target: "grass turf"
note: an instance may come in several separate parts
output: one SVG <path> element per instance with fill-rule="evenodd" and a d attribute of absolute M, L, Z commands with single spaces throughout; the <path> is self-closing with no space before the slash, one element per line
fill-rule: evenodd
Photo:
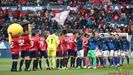
<path fill-rule="evenodd" d="M 10 72 L 11 62 L 13 60 L 5 58 L 0 58 L 0 75 L 110 75 L 108 73 L 111 72 L 117 72 L 117 69 L 114 67 L 110 68 L 108 65 L 106 68 L 100 69 L 102 68 L 98 69 L 93 70 L 95 69 L 75 69 L 61 70 L 47 70 L 43 69 L 43 70 L 34 71 L 24 72 L 26 71 L 18 72 Z M 133 59 L 130 59 L 130 65 L 124 64 L 124 66 L 122 68 L 121 72 L 123 72 L 128 71 L 129 73 L 129 75 L 133 75 Z M 123 74 L 117 74 L 118 75 L 125 75 Z M 44 66 L 46 64 L 43 64 L 43 68 Z M 111 75 L 115 75 L 115 74 L 111 74 Z"/>

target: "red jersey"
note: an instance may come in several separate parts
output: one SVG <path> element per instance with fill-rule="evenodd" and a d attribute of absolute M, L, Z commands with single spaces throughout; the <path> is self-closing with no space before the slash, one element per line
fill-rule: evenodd
<path fill-rule="evenodd" d="M 63 50 L 67 50 L 67 41 L 66 36 L 61 36 L 63 37 L 60 37 L 61 49 Z"/>
<path fill-rule="evenodd" d="M 76 44 L 74 43 L 69 43 L 67 46 L 68 50 L 76 50 Z"/>
<path fill-rule="evenodd" d="M 38 41 L 39 41 L 40 37 L 40 35 L 38 33 L 37 36 L 36 34 L 34 38 Z"/>
<path fill-rule="evenodd" d="M 46 51 L 47 49 L 47 45 L 46 41 L 44 37 L 40 37 L 39 42 L 39 47 L 41 50 L 42 51 Z"/>
<path fill-rule="evenodd" d="M 30 42 L 31 46 L 30 47 L 30 51 L 37 51 L 38 49 L 38 45 L 39 47 L 38 43 L 38 39 L 37 41 L 35 37 L 32 37 Z"/>
<path fill-rule="evenodd" d="M 19 38 L 12 38 L 11 45 L 10 46 L 10 50 L 12 54 L 19 54 L 20 50 L 20 46 L 18 45 L 20 45 L 20 41 Z"/>
<path fill-rule="evenodd" d="M 30 41 L 30 39 L 28 35 L 20 37 L 21 46 L 21 50 L 29 50 L 31 46 Z"/>
<path fill-rule="evenodd" d="M 87 49 L 88 38 L 84 37 L 83 36 L 83 40 L 84 50 L 88 50 Z"/>
<path fill-rule="evenodd" d="M 56 47 L 56 51 L 58 51 L 63 50 L 61 48 L 61 44 L 60 44 Z"/>
<path fill-rule="evenodd" d="M 67 40 L 68 44 L 67 42 L 67 49 L 69 50 L 72 49 L 70 50 L 75 50 L 76 46 L 74 42 L 76 37 L 74 35 L 67 38 Z"/>

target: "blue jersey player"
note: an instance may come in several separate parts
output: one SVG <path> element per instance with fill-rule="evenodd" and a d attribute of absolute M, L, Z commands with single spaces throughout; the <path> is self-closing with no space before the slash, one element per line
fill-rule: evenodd
<path fill-rule="evenodd" d="M 121 43 L 121 37 L 120 39 L 119 34 L 117 34 L 115 35 L 115 39 L 116 49 L 114 51 L 114 62 L 116 67 L 120 65 L 120 55 L 121 45 L 122 41 Z"/>
<path fill-rule="evenodd" d="M 84 56 L 83 44 L 83 40 L 81 35 L 82 34 L 78 33 L 76 41 L 77 51 L 77 57 L 78 55 L 77 60 L 77 67 L 78 69 L 81 68 L 82 61 Z"/>
<path fill-rule="evenodd" d="M 98 33 L 95 33 L 96 39 L 97 48 L 96 49 L 96 55 L 97 67 L 102 67 L 103 65 L 102 56 L 102 52 L 100 46 L 101 42 L 101 38 Z M 99 63 L 100 60 L 100 65 Z"/>
<path fill-rule="evenodd" d="M 95 34 L 92 34 L 92 35 L 88 41 L 89 50 L 87 55 L 89 59 L 90 63 L 91 66 L 87 67 L 89 68 L 93 67 L 93 69 L 96 69 L 96 51 L 97 45 L 96 41 L 97 43 L 96 39 Z"/>
<path fill-rule="evenodd" d="M 108 39 L 107 37 L 107 41 L 109 50 L 109 61 L 111 68 L 113 65 L 113 60 L 114 54 L 114 50 L 116 50 L 116 44 L 112 34 L 111 33 Z"/>
<path fill-rule="evenodd" d="M 132 35 L 131 42 L 131 57 L 133 57 L 133 37 Z"/>
<path fill-rule="evenodd" d="M 121 54 L 122 58 L 122 63 L 121 63 L 123 66 L 124 61 L 125 56 L 127 59 L 127 64 L 129 64 L 129 57 L 128 56 L 129 52 L 128 54 L 129 50 L 129 45 L 130 47 L 129 42 L 126 37 L 122 37 L 122 44 L 121 42 L 122 46 L 121 44 L 122 48 Z"/>
<path fill-rule="evenodd" d="M 105 38 L 104 34 L 101 34 L 101 42 L 100 47 L 102 51 L 103 59 L 103 67 L 107 66 L 106 65 L 106 61 L 108 58 L 109 54 L 109 50 L 107 40 L 107 38 Z"/>

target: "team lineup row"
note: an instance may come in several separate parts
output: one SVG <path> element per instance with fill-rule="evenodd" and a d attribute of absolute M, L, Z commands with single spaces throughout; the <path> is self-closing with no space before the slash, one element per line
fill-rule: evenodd
<path fill-rule="evenodd" d="M 19 69 L 19 71 L 22 71 L 22 66 L 25 60 L 25 71 L 28 71 L 31 65 L 32 60 L 33 62 L 33 70 L 37 70 L 37 66 L 38 64 L 40 65 L 40 69 L 42 69 L 42 57 L 46 58 L 47 69 L 56 69 L 54 68 L 63 69 L 68 68 L 68 62 L 70 58 L 70 67 L 77 68 L 92 68 L 96 69 L 96 67 L 106 67 L 106 60 L 108 60 L 111 67 L 114 65 L 117 67 L 124 63 L 124 59 L 126 56 L 128 65 L 129 63 L 129 50 L 130 46 L 129 42 L 126 37 L 119 37 L 119 35 L 117 34 L 115 35 L 111 34 L 107 37 L 106 38 L 104 34 L 99 35 L 99 34 L 95 32 L 90 35 L 86 35 L 88 34 L 83 35 L 82 33 L 65 34 L 63 33 L 58 36 L 56 36 L 54 32 L 45 39 L 44 37 L 40 35 L 42 31 L 38 30 L 37 29 L 36 34 L 32 34 L 32 37 L 28 36 L 30 35 L 25 35 L 21 36 L 18 38 L 13 38 L 11 44 L 11 48 L 10 48 L 12 55 L 12 59 L 16 62 L 12 64 L 11 72 L 12 71 L 17 71 L 17 65 L 19 57 L 19 53 L 21 55 L 21 59 Z M 90 64 L 86 64 L 86 56 L 89 60 Z M 121 62 L 120 63 L 120 58 L 122 58 Z"/>

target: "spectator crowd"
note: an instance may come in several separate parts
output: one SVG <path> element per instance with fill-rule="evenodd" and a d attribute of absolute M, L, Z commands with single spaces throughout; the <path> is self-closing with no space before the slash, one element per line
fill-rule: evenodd
<path fill-rule="evenodd" d="M 53 29 L 58 31 L 59 32 L 64 28 L 76 30 L 81 30 L 87 33 L 94 32 L 92 31 L 97 31 L 101 33 L 107 33 L 111 32 L 126 33 L 133 34 L 133 11 L 132 7 L 133 1 L 131 0 L 0 0 L 0 40 L 5 39 L 5 41 L 7 36 L 6 29 L 9 24 L 20 21 L 22 21 L 26 20 L 31 21 L 31 24 L 34 25 L 33 33 L 35 29 L 40 29 L 43 31 L 47 32 L 51 32 Z M 20 10 L 20 6 L 55 6 L 55 5 L 60 7 L 63 6 L 67 6 L 74 7 L 77 9 L 75 10 L 71 10 L 64 24 L 65 25 L 60 25 L 55 21 L 51 19 L 58 13 L 65 10 L 66 9 L 61 10 L 57 9 L 53 10 L 46 8 L 42 10 L 32 11 L 31 10 L 23 11 Z M 12 8 L 4 9 L 1 8 L 6 6 L 15 6 L 18 8 L 15 10 L 10 9 Z M 120 7 L 120 9 L 116 8 L 112 8 L 111 5 L 119 5 Z M 132 6 L 129 8 L 128 4 Z"/>

